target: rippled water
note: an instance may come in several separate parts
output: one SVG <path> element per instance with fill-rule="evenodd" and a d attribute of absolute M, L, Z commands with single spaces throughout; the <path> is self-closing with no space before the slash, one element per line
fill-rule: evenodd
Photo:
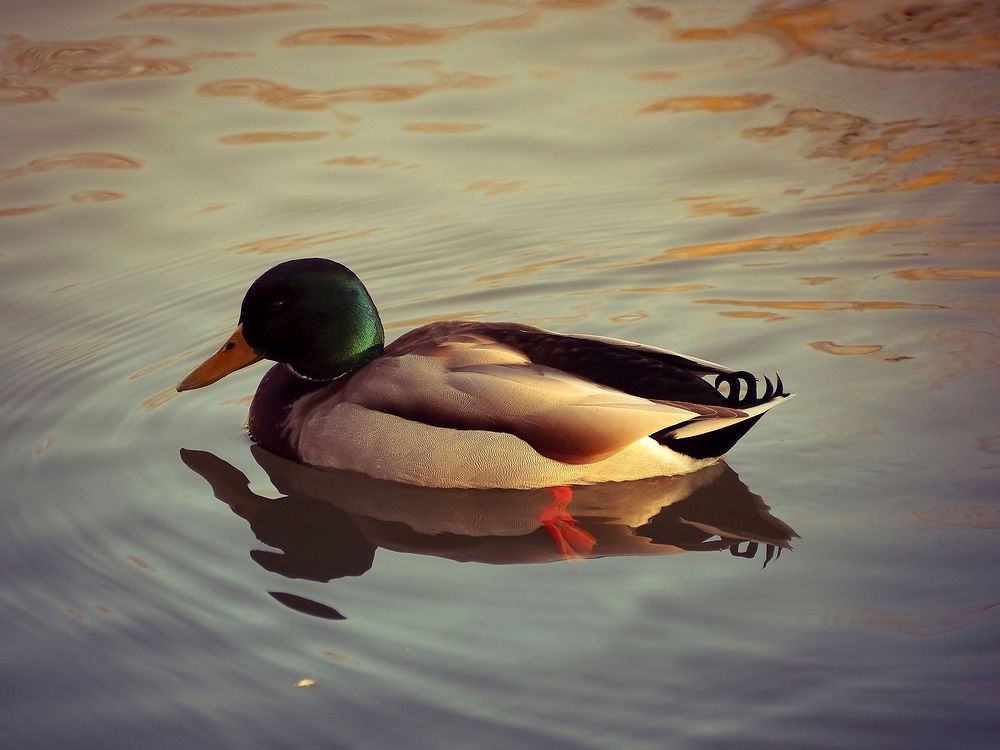
<path fill-rule="evenodd" d="M 1000 15 L 994 2 L 667 3 L 584 0 L 212 4 L 101 2 L 5 2 L 0 9 L 0 215 L 2 452 L 0 745 L 15 747 L 661 748 L 710 747 L 991 747 L 1000 726 L 997 365 Z M 392 337 L 426 320 L 455 317 L 514 321 L 648 342 L 760 372 L 778 370 L 800 398 L 766 417 L 720 466 L 690 477 L 579 490 L 564 514 L 545 492 L 438 492 L 315 474 L 251 448 L 241 425 L 262 366 L 180 397 L 172 385 L 231 329 L 246 285 L 278 260 L 315 255 L 341 260 L 367 281 Z"/>

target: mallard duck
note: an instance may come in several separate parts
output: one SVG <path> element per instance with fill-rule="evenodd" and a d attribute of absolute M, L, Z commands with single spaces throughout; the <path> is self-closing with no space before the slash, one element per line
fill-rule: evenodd
<path fill-rule="evenodd" d="M 630 480 L 691 472 L 718 461 L 768 410 L 789 398 L 779 378 L 760 387 L 752 374 L 658 348 L 610 338 L 556 333 L 524 324 L 465 321 L 440 321 L 411 330 L 387 346 L 377 308 L 361 280 L 345 266 L 328 259 L 289 260 L 266 271 L 247 290 L 236 330 L 219 350 L 177 384 L 179 392 L 202 387 L 264 358 L 277 362 L 262 379 L 251 404 L 248 423 L 251 439 L 269 451 L 309 466 L 345 470 L 413 485 L 476 488 L 536 488 Z"/>

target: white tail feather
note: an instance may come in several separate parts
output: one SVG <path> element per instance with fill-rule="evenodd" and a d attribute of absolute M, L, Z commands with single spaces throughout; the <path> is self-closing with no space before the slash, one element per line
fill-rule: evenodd
<path fill-rule="evenodd" d="M 731 426 L 760 415 L 774 407 L 794 397 L 795 393 L 773 398 L 765 403 L 743 409 L 745 416 L 737 417 L 722 417 L 716 418 L 708 417 L 696 420 L 670 433 L 672 438 L 687 438 L 705 434 Z"/>

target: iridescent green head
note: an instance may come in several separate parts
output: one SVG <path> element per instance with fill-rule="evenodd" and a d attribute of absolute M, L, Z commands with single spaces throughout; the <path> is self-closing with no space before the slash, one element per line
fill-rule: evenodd
<path fill-rule="evenodd" d="M 243 336 L 250 347 L 265 358 L 287 364 L 300 376 L 318 380 L 329 380 L 359 367 L 380 354 L 384 345 L 384 332 L 377 310 L 366 288 L 357 276 L 343 265 L 326 259 L 311 258 L 284 262 L 268 270 L 251 285 L 242 303 L 240 320 Z"/>

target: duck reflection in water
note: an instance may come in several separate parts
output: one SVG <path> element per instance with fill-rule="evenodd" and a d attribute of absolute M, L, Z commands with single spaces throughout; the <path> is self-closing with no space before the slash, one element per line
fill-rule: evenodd
<path fill-rule="evenodd" d="M 273 499 L 254 494 L 244 473 L 209 452 L 181 449 L 181 460 L 209 483 L 215 495 L 249 523 L 258 540 L 282 552 L 252 550 L 251 557 L 263 568 L 286 577 L 322 581 L 365 574 L 372 566 L 377 548 L 492 564 L 539 563 L 566 559 L 634 555 L 666 555 L 689 551 L 728 550 L 733 556 L 754 558 L 762 551 L 765 566 L 798 536 L 787 524 L 771 515 L 768 508 L 723 461 L 688 475 L 598 485 L 528 490 L 466 490 L 417 487 L 306 467 L 252 445 L 251 453 L 284 497 Z"/>

